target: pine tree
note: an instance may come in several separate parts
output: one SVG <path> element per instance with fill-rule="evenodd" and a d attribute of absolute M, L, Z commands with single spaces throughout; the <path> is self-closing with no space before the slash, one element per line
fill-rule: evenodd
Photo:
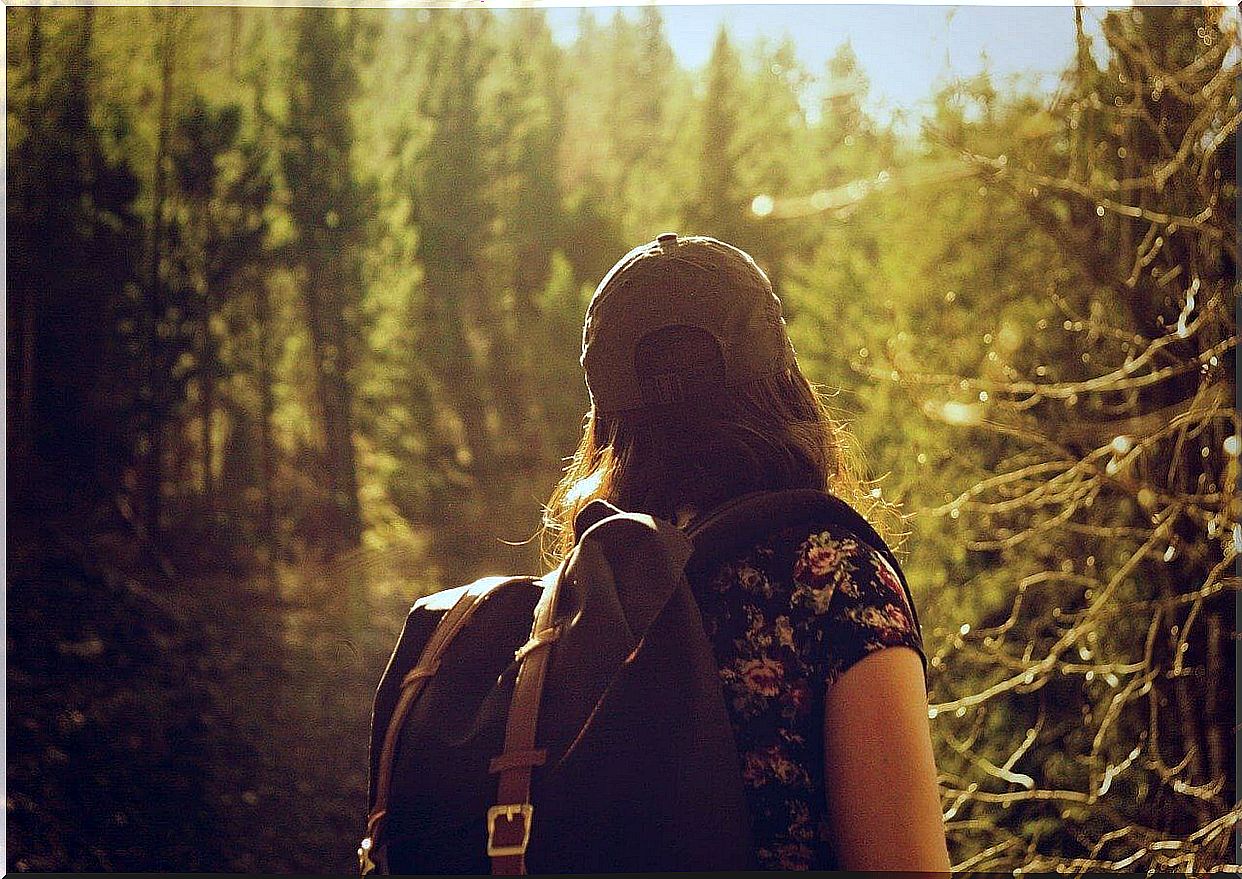
<path fill-rule="evenodd" d="M 741 153 L 740 130 L 743 107 L 743 87 L 741 62 L 723 25 L 718 33 L 708 67 L 706 92 L 701 106 L 698 136 L 699 154 L 694 187 L 684 210 L 688 231 L 714 236 L 746 249 L 752 247 L 753 225 L 749 208 L 753 196 L 744 190 L 740 170 Z"/>
<path fill-rule="evenodd" d="M 761 206 L 766 199 L 770 205 L 806 191 L 815 179 L 808 172 L 815 166 L 806 116 L 802 102 L 811 78 L 798 60 L 793 40 L 787 36 L 774 45 L 762 40 L 755 50 L 755 71 L 746 93 L 747 106 L 753 108 L 741 125 L 742 178 L 752 199 L 751 251 L 765 268 L 778 292 L 782 289 L 788 266 L 794 256 L 807 256 L 819 234 L 815 228 L 798 220 L 774 215 Z"/>
<path fill-rule="evenodd" d="M 508 372 L 501 394 L 510 396 L 515 404 L 507 430 L 519 439 L 510 464 L 525 470 L 539 468 L 547 456 L 545 410 L 533 380 L 543 352 L 531 346 L 546 319 L 538 299 L 551 281 L 554 249 L 565 229 L 563 198 L 558 172 L 559 149 L 565 125 L 560 54 L 541 11 L 515 9 L 500 62 L 491 75 L 500 83 L 490 101 L 495 121 L 496 167 L 493 191 L 499 220 L 492 287 L 503 292 L 497 305 L 503 319 L 493 355 Z"/>
<path fill-rule="evenodd" d="M 869 91 L 869 84 L 860 66 L 852 46 L 848 41 L 840 46 L 826 65 L 818 122 L 815 133 L 820 160 L 816 169 L 821 175 L 819 185 L 825 189 L 845 185 L 857 175 L 872 156 L 875 138 L 874 125 L 863 110 L 863 104 Z"/>
<path fill-rule="evenodd" d="M 356 458 L 353 442 L 353 391 L 351 381 L 358 314 L 360 251 L 371 212 L 372 194 L 359 179 L 353 167 L 353 127 L 349 109 L 359 90 L 353 50 L 359 24 L 356 12 L 319 8 L 300 9 L 294 24 L 294 48 L 288 72 L 288 115 L 283 127 L 282 163 L 288 194 L 288 209 L 298 236 L 288 249 L 298 273 L 315 361 L 319 407 L 323 425 L 325 465 L 331 507 L 343 547 L 357 546 L 362 534 Z"/>
<path fill-rule="evenodd" d="M 238 299 L 248 295 L 266 260 L 267 221 L 263 214 L 271 198 L 272 184 L 262 150 L 252 142 L 241 141 L 242 115 L 239 105 L 228 103 L 215 107 L 196 94 L 176 121 L 171 139 L 170 155 L 175 188 L 175 206 L 170 223 L 177 233 L 178 248 L 172 256 L 175 268 L 174 298 L 185 314 L 179 335 L 184 336 L 187 366 L 179 379 L 196 387 L 200 441 L 200 487 L 206 516 L 211 519 L 216 511 L 216 433 L 213 427 L 219 402 L 217 388 L 235 367 L 221 354 L 228 341 L 224 334 L 237 324 Z"/>
<path fill-rule="evenodd" d="M 514 292 L 520 321 L 529 325 L 533 317 L 533 297 L 547 285 L 551 269 L 552 246 L 563 230 L 561 181 L 557 172 L 560 145 L 565 126 L 560 54 L 542 12 L 529 9 L 514 10 L 503 55 L 503 63 L 492 75 L 501 83 L 491 99 L 495 109 L 498 169 L 496 191 L 497 208 L 502 218 L 507 268 L 504 273 Z"/>
<path fill-rule="evenodd" d="M 663 18 L 658 7 L 649 5 L 639 8 L 637 23 L 627 26 L 624 53 L 619 46 L 616 56 L 617 64 L 611 101 L 613 123 L 610 127 L 618 169 L 617 196 L 625 207 L 623 219 L 631 240 L 648 240 L 675 224 L 676 202 L 684 193 L 677 180 L 681 167 L 671 154 L 676 127 L 679 93 L 690 93 L 690 88 L 676 62 L 664 28 Z"/>
<path fill-rule="evenodd" d="M 487 418 L 490 402 L 487 375 L 488 338 L 484 333 L 486 253 L 496 209 L 488 194 L 490 179 L 480 118 L 479 88 L 488 64 L 478 40 L 478 25 L 463 16 L 433 12 L 423 35 L 423 88 L 419 98 L 419 112 L 429 129 L 418 148 L 410 188 L 413 221 L 418 233 L 416 257 L 423 270 L 423 312 L 419 321 L 426 329 L 424 352 L 445 402 L 461 427 L 460 433 L 446 431 L 450 465 L 480 477 L 495 472 L 495 420 Z"/>
<path fill-rule="evenodd" d="M 65 22 L 56 44 L 45 42 L 45 11 L 31 8 L 26 48 L 27 70 L 15 85 L 10 146 L 14 160 L 9 178 L 7 272 L 10 337 L 17 340 L 14 359 L 19 363 L 16 393 L 10 398 L 11 440 L 21 461 L 13 470 L 17 501 L 27 487 L 62 496 L 58 502 L 94 500 L 121 485 L 123 469 L 132 462 L 129 428 L 139 402 L 131 397 L 122 308 L 135 297 L 140 223 L 133 209 L 139 182 L 127 162 L 108 157 L 105 140 L 120 133 L 100 131 L 92 119 L 97 91 L 93 63 L 94 8 L 53 13 Z M 112 116 L 119 129 L 126 123 L 123 113 Z"/>

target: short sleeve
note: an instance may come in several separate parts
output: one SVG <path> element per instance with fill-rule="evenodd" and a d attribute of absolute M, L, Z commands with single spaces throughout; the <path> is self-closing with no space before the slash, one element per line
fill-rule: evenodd
<path fill-rule="evenodd" d="M 889 647 L 906 646 L 915 650 L 922 661 L 925 689 L 928 685 L 926 653 L 910 602 L 896 572 L 881 554 L 847 530 L 832 528 L 813 533 L 798 547 L 794 563 L 792 600 L 795 606 L 805 608 L 807 654 L 814 683 L 828 689 L 850 668 L 869 653 Z"/>

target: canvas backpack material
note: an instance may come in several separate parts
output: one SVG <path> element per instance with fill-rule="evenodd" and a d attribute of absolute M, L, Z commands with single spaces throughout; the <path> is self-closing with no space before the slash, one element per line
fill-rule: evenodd
<path fill-rule="evenodd" d="M 554 873 L 754 869 L 755 863 L 739 761 L 711 647 L 688 580 L 781 526 L 838 524 L 886 555 L 910 595 L 897 561 L 868 523 L 842 500 L 811 490 L 755 493 L 729 502 L 682 531 L 666 521 L 594 500 L 575 521 L 576 547 L 559 569 L 543 577 L 488 578 L 419 600 L 411 610 L 376 694 L 372 723 L 369 836 L 359 851 L 361 870 L 397 873 Z M 513 698 L 518 674 L 542 676 L 532 746 L 513 752 Z M 524 802 L 499 802 L 523 773 L 530 784 Z"/>

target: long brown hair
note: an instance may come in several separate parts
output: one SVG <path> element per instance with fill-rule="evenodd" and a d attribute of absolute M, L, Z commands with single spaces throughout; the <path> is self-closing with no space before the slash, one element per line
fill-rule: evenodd
<path fill-rule="evenodd" d="M 728 499 L 759 489 L 817 488 L 827 490 L 853 505 L 886 536 L 894 530 L 885 526 L 892 521 L 901 522 L 901 515 L 862 479 L 862 456 L 827 402 L 827 395 L 811 384 L 796 366 L 732 389 L 710 409 L 685 408 L 651 415 L 607 414 L 591 409 L 586 415 L 582 439 L 544 511 L 541 547 L 549 567 L 558 563 L 573 549 L 573 520 L 584 505 L 599 497 L 622 508 L 674 520 L 679 510 L 690 508 L 701 513 Z"/>

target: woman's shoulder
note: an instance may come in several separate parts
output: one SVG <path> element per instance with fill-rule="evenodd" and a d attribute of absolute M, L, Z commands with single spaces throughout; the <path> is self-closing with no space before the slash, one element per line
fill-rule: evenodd
<path fill-rule="evenodd" d="M 766 604 L 771 613 L 787 613 L 794 626 L 808 633 L 803 643 L 821 656 L 825 683 L 832 683 L 851 666 L 872 651 L 892 646 L 908 646 L 918 653 L 926 671 L 926 657 L 914 607 L 897 569 L 878 549 L 846 526 L 829 521 L 775 529 L 735 558 L 718 567 L 711 582 L 718 598 Z"/>
<path fill-rule="evenodd" d="M 741 551 L 721 560 L 711 569 L 709 579 L 714 592 L 732 591 L 740 585 L 742 592 L 750 592 L 761 586 L 764 593 L 786 597 L 795 604 L 806 604 L 819 613 L 827 612 L 834 596 L 860 597 L 863 590 L 884 595 L 890 594 L 908 606 L 900 574 L 878 549 L 854 531 L 835 521 L 822 521 L 772 529 Z"/>
<path fill-rule="evenodd" d="M 923 665 L 926 684 L 927 660 L 917 616 L 911 597 L 894 562 L 877 548 L 849 530 L 838 525 L 828 524 L 811 528 L 808 533 L 791 535 L 789 539 L 797 541 L 790 568 L 791 604 L 810 606 L 819 617 L 825 639 L 834 645 L 826 683 L 832 683 L 851 666 L 870 653 L 888 647 L 908 646 L 918 654 Z"/>
<path fill-rule="evenodd" d="M 824 600 L 839 593 L 850 596 L 867 587 L 886 596 L 892 594 L 908 605 L 901 574 L 891 556 L 851 529 L 836 523 L 820 523 L 786 530 L 779 537 L 785 551 L 783 561 L 788 564 L 788 575 L 795 588 L 826 593 Z"/>

